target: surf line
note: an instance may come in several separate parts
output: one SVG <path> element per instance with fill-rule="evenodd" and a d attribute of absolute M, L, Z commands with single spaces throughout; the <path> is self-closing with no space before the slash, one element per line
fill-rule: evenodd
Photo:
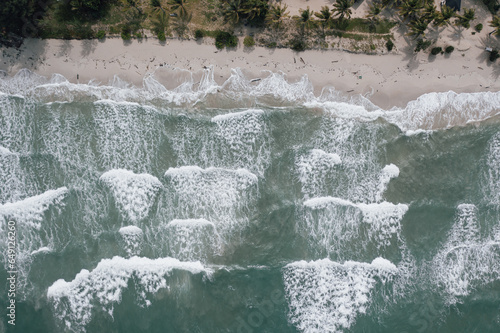
<path fill-rule="evenodd" d="M 8 324 L 15 326 L 16 316 L 16 299 L 17 279 L 16 256 L 16 222 L 11 220 L 7 224 L 7 228 L 8 232 L 7 237 L 8 244 L 7 249 L 7 275 L 8 273 L 7 281 L 9 286 L 7 292 L 8 300 L 9 300 L 7 308 L 7 317 L 11 320 L 8 320 Z"/>

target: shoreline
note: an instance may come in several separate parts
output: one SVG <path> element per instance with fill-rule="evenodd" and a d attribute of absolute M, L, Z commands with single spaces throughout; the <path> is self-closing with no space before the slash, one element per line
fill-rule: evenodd
<path fill-rule="evenodd" d="M 168 39 L 163 45 L 154 37 L 125 43 L 121 38 L 108 38 L 104 41 L 92 40 L 54 40 L 26 39 L 20 49 L 4 48 L 0 58 L 0 69 L 12 77 L 21 69 L 26 68 L 40 75 L 48 77 L 55 73 L 60 74 L 73 83 L 86 83 L 92 80 L 106 84 L 116 75 L 125 81 L 140 87 L 146 75 L 163 66 L 197 72 L 210 65 L 214 65 L 214 80 L 221 85 L 230 75 L 233 68 L 241 68 L 249 78 L 259 77 L 262 71 L 283 72 L 291 82 L 306 74 L 314 87 L 315 95 L 319 95 L 324 87 L 330 86 L 347 95 L 367 95 L 374 91 L 368 99 L 381 108 L 405 107 L 407 103 L 426 93 L 453 91 L 457 93 L 500 91 L 500 65 L 487 62 L 487 55 L 480 46 L 472 46 L 466 51 L 457 50 L 450 55 L 431 56 L 421 53 L 413 54 L 395 53 L 379 55 L 356 54 L 334 50 L 309 50 L 297 53 L 289 49 L 271 49 L 263 47 L 245 48 L 241 39 L 237 49 L 216 50 L 212 38 L 201 41 Z M 169 89 L 176 87 L 180 82 L 174 84 Z"/>

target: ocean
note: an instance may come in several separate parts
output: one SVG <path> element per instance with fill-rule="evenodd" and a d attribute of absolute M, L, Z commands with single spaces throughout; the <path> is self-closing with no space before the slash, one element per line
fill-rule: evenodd
<path fill-rule="evenodd" d="M 328 86 L 318 95 L 306 76 L 291 82 L 284 74 L 268 72 L 261 80 L 249 80 L 237 68 L 223 85 L 215 82 L 213 67 L 196 74 L 164 67 L 162 75 L 147 75 L 141 88 L 114 77 L 109 83 L 74 84 L 57 74 L 47 79 L 24 69 L 14 76 L 0 75 L 0 259 L 0 332 L 207 332 L 319 332 L 500 332 L 500 92 L 468 93 L 441 92 L 425 94 L 403 108 L 381 109 L 362 96 L 349 97 Z"/>

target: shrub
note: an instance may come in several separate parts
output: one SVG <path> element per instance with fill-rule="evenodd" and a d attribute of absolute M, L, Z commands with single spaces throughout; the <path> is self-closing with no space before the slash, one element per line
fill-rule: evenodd
<path fill-rule="evenodd" d="M 94 33 L 90 25 L 91 24 L 81 24 L 79 23 L 74 25 L 74 32 L 73 36 L 78 39 L 90 39 L 94 38 Z"/>
<path fill-rule="evenodd" d="M 238 40 L 236 36 L 228 32 L 221 31 L 217 31 L 216 34 L 215 38 L 215 42 L 216 48 L 221 49 L 225 47 L 223 46 L 232 47 L 236 47 L 238 43 Z"/>
<path fill-rule="evenodd" d="M 436 55 L 442 52 L 442 48 L 440 47 L 434 47 L 433 49 L 432 47 L 431 53 L 432 55 Z"/>
<path fill-rule="evenodd" d="M 255 41 L 253 37 L 251 36 L 246 36 L 243 43 L 245 47 L 251 47 L 255 46 Z"/>
<path fill-rule="evenodd" d="M 447 46 L 445 49 L 445 53 L 449 54 L 453 52 L 454 51 L 454 47 L 452 46 Z"/>
<path fill-rule="evenodd" d="M 418 39 L 417 42 L 415 50 L 415 52 L 418 52 L 422 50 L 426 50 L 431 44 L 431 41 L 422 39 Z"/>
<path fill-rule="evenodd" d="M 376 45 L 372 44 L 370 44 L 370 48 L 372 51 L 376 50 Z"/>
<path fill-rule="evenodd" d="M 482 31 L 483 27 L 484 26 L 480 23 L 476 25 L 475 28 L 475 29 L 478 33 Z"/>
<path fill-rule="evenodd" d="M 267 44 L 266 47 L 271 48 L 275 48 L 277 47 L 277 43 L 275 42 L 271 42 Z"/>
<path fill-rule="evenodd" d="M 194 37 L 195 35 L 195 39 L 200 39 L 204 37 L 205 36 L 205 32 L 204 34 L 203 30 L 197 29 L 195 32 Z"/>
<path fill-rule="evenodd" d="M 391 39 L 389 39 L 386 44 L 386 47 L 389 52 L 392 51 L 392 50 L 394 46 L 394 44 Z"/>
<path fill-rule="evenodd" d="M 303 51 L 305 50 L 307 46 L 305 42 L 301 39 L 297 39 L 299 38 L 292 40 L 291 44 L 290 45 L 291 49 L 298 52 Z"/>
<path fill-rule="evenodd" d="M 99 30 L 96 35 L 97 38 L 100 39 L 104 39 L 106 35 L 105 31 L 103 30 Z"/>
<path fill-rule="evenodd" d="M 125 24 L 122 28 L 121 32 L 121 36 L 123 40 L 130 40 L 131 38 L 131 30 L 130 26 L 126 25 Z"/>
<path fill-rule="evenodd" d="M 157 36 L 159 40 L 159 41 L 163 42 L 167 40 L 166 39 L 165 32 L 163 31 L 159 31 L 161 32 L 158 32 Z"/>
<path fill-rule="evenodd" d="M 492 14 L 496 14 L 499 8 L 499 5 L 497 0 L 482 0 L 483 2 Z"/>
<path fill-rule="evenodd" d="M 140 32 L 136 32 L 135 35 L 136 38 L 138 39 L 142 39 L 143 36 L 142 35 Z"/>
<path fill-rule="evenodd" d="M 490 54 L 489 60 L 492 62 L 496 61 L 497 58 L 498 60 L 499 56 L 500 58 L 499 51 L 495 49 L 496 50 L 491 51 Z"/>

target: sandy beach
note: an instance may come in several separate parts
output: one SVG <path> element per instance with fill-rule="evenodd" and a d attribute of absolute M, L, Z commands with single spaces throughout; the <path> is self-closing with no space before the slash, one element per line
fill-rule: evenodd
<path fill-rule="evenodd" d="M 408 102 L 427 92 L 443 92 L 448 91 L 463 92 L 500 91 L 498 79 L 500 68 L 499 64 L 492 64 L 487 60 L 488 54 L 482 45 L 469 45 L 466 50 L 457 49 L 450 55 L 431 56 L 427 54 L 401 51 L 389 54 L 374 55 L 358 54 L 333 50 L 311 50 L 298 53 L 288 49 L 272 49 L 261 47 L 245 48 L 241 39 L 238 48 L 229 50 L 216 50 L 212 38 L 206 38 L 202 41 L 169 39 L 166 43 L 161 43 L 155 38 L 150 37 L 141 41 L 135 40 L 126 44 L 121 38 L 108 38 L 104 41 L 92 40 L 51 40 L 27 39 L 20 49 L 3 49 L 0 60 L 0 69 L 13 76 L 21 69 L 26 68 L 44 76 L 50 76 L 55 73 L 63 75 L 71 82 L 86 83 L 94 79 L 105 85 L 117 74 L 121 79 L 141 87 L 144 76 L 159 67 L 176 68 L 197 72 L 213 64 L 215 71 L 215 80 L 219 83 L 225 82 L 233 68 L 241 68 L 248 77 L 262 77 L 266 71 L 283 71 L 291 82 L 306 74 L 314 86 L 315 93 L 319 95 L 323 87 L 329 86 L 351 95 L 361 94 L 369 97 L 371 101 L 382 108 L 403 107 Z"/>

